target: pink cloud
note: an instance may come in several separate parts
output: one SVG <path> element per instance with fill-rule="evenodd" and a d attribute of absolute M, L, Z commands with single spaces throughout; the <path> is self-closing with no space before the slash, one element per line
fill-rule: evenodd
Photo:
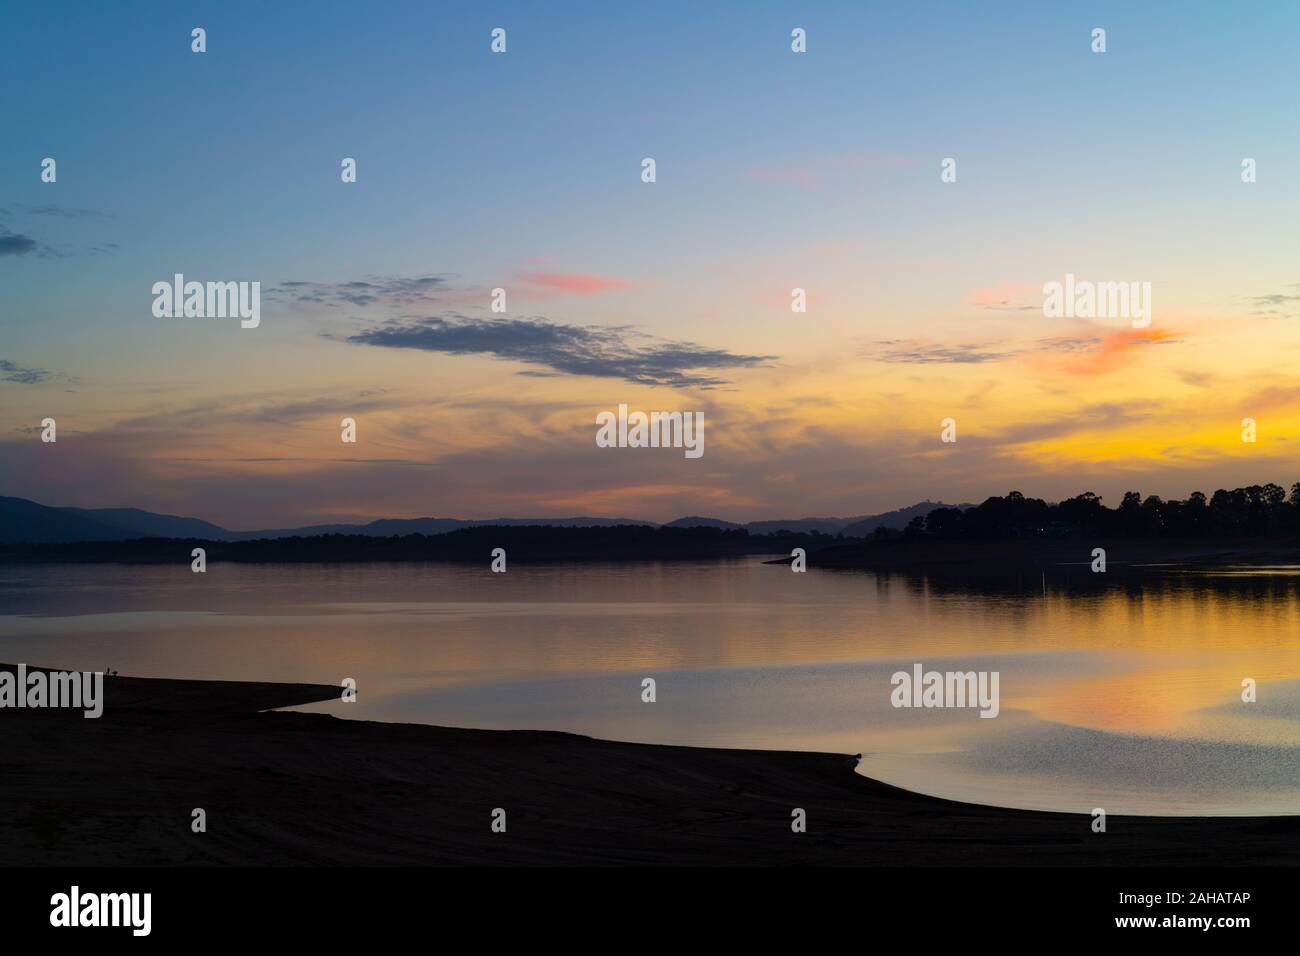
<path fill-rule="evenodd" d="M 594 275 L 547 272 L 523 272 L 517 277 L 523 282 L 543 288 L 553 292 L 580 295 L 594 295 L 612 291 L 628 290 L 634 287 L 633 283 L 617 277 L 606 277 Z"/>
<path fill-rule="evenodd" d="M 1175 332 L 1156 330 L 1119 329 L 1110 332 L 1101 337 L 1095 348 L 1083 351 L 1080 355 L 1061 366 L 1069 373 L 1088 376 L 1109 373 L 1144 354 L 1137 348 L 1143 346 L 1178 343 L 1182 341 Z"/>
<path fill-rule="evenodd" d="M 1021 310 L 1019 309 L 1041 308 L 1041 301 L 1036 304 L 1027 300 L 1030 293 L 1037 291 L 1041 292 L 1038 287 L 1025 283 L 1007 282 L 994 286 L 975 290 L 973 298 L 974 304 L 989 309 Z"/>

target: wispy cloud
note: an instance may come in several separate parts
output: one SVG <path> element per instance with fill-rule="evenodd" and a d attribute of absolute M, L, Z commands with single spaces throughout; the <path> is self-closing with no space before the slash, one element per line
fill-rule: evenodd
<path fill-rule="evenodd" d="M 1243 407 L 1257 410 L 1262 409 L 1268 410 L 1289 409 L 1300 405 L 1300 386 L 1288 385 L 1270 385 L 1261 388 L 1246 396 L 1242 402 Z"/>
<path fill-rule="evenodd" d="M 593 295 L 613 291 L 627 290 L 634 288 L 633 283 L 621 278 L 578 273 L 534 272 L 525 272 L 518 275 L 518 279 L 522 282 L 555 292 L 579 295 Z"/>
<path fill-rule="evenodd" d="M 976 289 L 972 296 L 973 304 L 982 309 L 996 311 L 1033 311 L 1042 309 L 1041 288 L 1026 283 L 1006 282 L 995 286 Z M 1031 301 L 1036 294 L 1040 300 L 1036 302 Z"/>
<path fill-rule="evenodd" d="M 1062 354 L 1068 359 L 1059 367 L 1072 374 L 1093 375 L 1109 372 L 1141 354 L 1134 351 L 1138 346 L 1175 344 L 1181 341 L 1175 333 L 1156 330 L 1119 329 L 1039 338 L 1018 347 L 995 347 L 978 343 L 937 344 L 923 340 L 880 340 L 862 352 L 863 357 L 879 361 L 904 364 L 982 364 L 1023 357 Z"/>
<path fill-rule="evenodd" d="M 337 282 L 284 281 L 265 292 L 268 299 L 336 307 L 364 307 L 373 305 L 408 306 L 432 303 L 446 287 L 447 277 L 442 275 L 427 275 L 412 277 L 390 276 L 370 276 L 365 279 Z"/>
<path fill-rule="evenodd" d="M 352 394 L 302 395 L 287 398 L 274 396 L 255 396 L 239 402 L 229 401 L 218 407 L 209 401 L 186 405 L 158 407 L 154 410 L 119 421 L 113 426 L 113 433 L 119 437 L 141 433 L 154 434 L 178 429 L 182 431 L 195 427 L 210 428 L 227 425 L 266 424 L 297 426 L 315 419 L 335 417 L 343 408 L 350 414 L 390 411 L 417 403 L 416 399 L 391 396 L 382 391 L 371 390 Z"/>
<path fill-rule="evenodd" d="M 1218 376 L 1208 371 L 1200 370 L 1185 369 L 1177 372 L 1179 379 L 1188 386 L 1198 388 L 1209 388 L 1219 380 Z"/>
<path fill-rule="evenodd" d="M 1040 351 L 1088 352 L 1096 350 L 1103 343 L 1103 336 L 1099 334 L 1079 334 L 1073 335 L 1054 336 L 1037 340 L 1036 349 Z"/>
<path fill-rule="evenodd" d="M 15 203 L 5 207 L 0 207 L 0 220 L 8 224 L 0 227 L 0 256 L 20 256 L 32 254 L 41 259 L 62 259 L 83 254 L 90 255 L 116 251 L 118 244 L 102 240 L 87 242 L 77 237 L 87 228 L 93 230 L 94 222 L 112 220 L 113 214 L 94 209 L 48 205 L 33 205 Z M 31 233 L 43 233 L 50 228 L 60 234 L 54 246 L 47 240 L 38 240 Z M 68 235 L 69 230 L 78 236 Z"/>
<path fill-rule="evenodd" d="M 1294 293 L 1290 292 L 1276 293 L 1249 297 L 1249 301 L 1255 304 L 1254 315 L 1289 316 L 1296 315 L 1300 310 L 1300 291 Z M 1286 287 L 1290 289 L 1300 290 L 1300 283 Z"/>
<path fill-rule="evenodd" d="M 382 347 L 412 349 L 456 355 L 483 354 L 545 367 L 555 372 L 587 376 L 619 378 L 639 384 L 705 388 L 726 384 L 726 379 L 701 372 L 761 366 L 776 356 L 744 355 L 683 342 L 663 342 L 643 336 L 626 327 L 600 328 L 553 323 L 543 319 L 479 319 L 431 317 L 405 323 L 394 323 L 348 336 L 348 342 Z"/>
<path fill-rule="evenodd" d="M 1156 405 L 1133 407 L 1119 403 L 1108 402 L 1085 405 L 1064 415 L 1043 417 L 1043 419 L 1011 425 L 985 437 L 970 436 L 972 442 L 985 442 L 996 449 L 1062 438 L 1084 432 L 1103 432 L 1146 422 L 1152 418 Z"/>
<path fill-rule="evenodd" d="M 23 204 L 15 204 L 13 208 L 26 215 L 75 219 L 108 219 L 113 218 L 111 213 L 95 209 L 46 205 L 35 206 Z"/>
<path fill-rule="evenodd" d="M 40 245 L 28 235 L 14 233 L 0 234 L 0 256 L 13 255 L 24 255 L 36 251 Z"/>
<path fill-rule="evenodd" d="M 1176 333 L 1150 329 L 1130 329 L 1116 330 L 1101 336 L 1094 346 L 1077 349 L 1078 355 L 1062 366 L 1065 371 L 1078 375 L 1096 375 L 1108 373 L 1125 364 L 1140 354 L 1139 349 L 1145 346 L 1177 344 L 1181 341 Z M 1073 341 L 1063 338 L 1063 342 Z"/>
<path fill-rule="evenodd" d="M 1014 351 L 996 351 L 981 345 L 970 343 L 947 345 L 937 345 L 917 340 L 882 340 L 875 343 L 878 348 L 864 353 L 864 357 L 886 362 L 920 364 L 976 364 L 999 361 L 1014 356 Z"/>
<path fill-rule="evenodd" d="M 12 382 L 20 384 L 35 384 L 47 381 L 53 377 L 51 372 L 43 369 L 23 367 L 4 359 L 0 359 L 0 381 Z"/>

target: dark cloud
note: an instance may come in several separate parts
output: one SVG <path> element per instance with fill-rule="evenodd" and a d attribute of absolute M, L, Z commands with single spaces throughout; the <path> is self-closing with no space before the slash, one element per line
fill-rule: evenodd
<path fill-rule="evenodd" d="M 79 242 L 62 235 L 56 245 L 34 239 L 30 232 L 42 232 L 49 228 L 81 230 L 93 226 L 96 221 L 106 221 L 114 218 L 112 214 L 94 209 L 48 205 L 32 205 L 17 203 L 0 209 L 0 220 L 10 220 L 14 226 L 0 226 L 0 256 L 34 254 L 39 259 L 61 259 L 76 256 L 108 253 L 117 250 L 117 244 L 100 239 L 92 242 Z M 36 219 L 46 220 L 40 224 L 43 228 L 35 228 Z M 63 226 L 49 220 L 65 220 Z M 84 227 L 76 221 L 86 222 Z"/>
<path fill-rule="evenodd" d="M 37 384 L 48 380 L 52 377 L 52 373 L 46 370 L 34 368 L 26 368 L 4 359 L 0 359 L 0 381 L 12 382 L 22 384 Z"/>
<path fill-rule="evenodd" d="M 283 282 L 266 292 L 267 298 L 298 303 L 308 303 L 338 307 L 343 306 L 398 305 L 405 306 L 427 304 L 435 301 L 446 286 L 447 278 L 438 274 L 414 277 L 378 276 L 362 280 L 329 283 L 298 281 Z"/>
<path fill-rule="evenodd" d="M 22 234 L 5 234 L 0 236 L 0 256 L 9 255 L 23 255 L 38 250 L 38 243 L 30 237 Z"/>
<path fill-rule="evenodd" d="M 482 354 L 538 365 L 556 372 L 587 376 L 617 378 L 640 384 L 706 388 L 726 384 L 726 380 L 699 371 L 761 366 L 776 356 L 739 355 L 723 350 L 706 348 L 693 344 L 650 340 L 625 327 L 599 328 L 559 324 L 540 319 L 503 320 L 430 317 L 402 324 L 392 324 L 351 335 L 348 342 L 391 348 L 405 348 L 456 355 Z"/>

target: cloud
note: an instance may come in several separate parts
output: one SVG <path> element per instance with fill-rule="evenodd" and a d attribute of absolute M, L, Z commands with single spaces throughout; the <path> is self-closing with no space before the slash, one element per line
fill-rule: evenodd
<path fill-rule="evenodd" d="M 1094 375 L 1109 372 L 1137 356 L 1133 350 L 1139 346 L 1177 344 L 1181 341 L 1172 333 L 1153 329 L 1141 330 L 1127 328 L 1105 332 L 1089 332 L 1040 338 L 1022 347 L 1000 348 L 975 343 L 935 344 L 919 340 L 882 340 L 873 344 L 880 349 L 862 353 L 866 358 L 901 364 L 979 364 L 1002 361 L 1022 356 L 1064 353 L 1070 357 L 1061 367 L 1068 372 L 1081 375 Z"/>
<path fill-rule="evenodd" d="M 967 440 L 973 443 L 984 441 L 993 448 L 1036 443 L 1085 432 L 1111 431 L 1149 421 L 1154 417 L 1153 402 L 1140 407 L 1131 407 L 1120 403 L 1106 402 L 1084 406 L 1065 415 L 1018 424 L 1004 428 L 982 439 L 978 436 L 968 436 Z"/>
<path fill-rule="evenodd" d="M 1219 377 L 1210 372 L 1198 370 L 1179 370 L 1177 374 L 1180 380 L 1185 384 L 1192 387 L 1201 388 L 1207 388 L 1213 386 Z"/>
<path fill-rule="evenodd" d="M 883 347 L 883 352 L 867 354 L 867 357 L 886 362 L 921 364 L 976 364 L 999 361 L 1013 356 L 1016 352 L 1006 351 L 993 351 L 977 344 L 964 343 L 947 346 L 934 345 L 914 340 L 883 340 L 874 344 Z"/>
<path fill-rule="evenodd" d="M 1041 301 L 1035 304 L 1026 304 L 1024 300 L 1033 293 L 1041 296 L 1041 288 L 1023 283 L 1008 282 L 992 287 L 976 289 L 973 295 L 973 303 L 983 309 L 997 311 L 1033 311 L 1042 309 Z"/>
<path fill-rule="evenodd" d="M 194 428 L 207 429 L 225 425 L 266 424 L 297 426 L 301 423 L 342 414 L 355 415 L 368 412 L 389 411 L 410 405 L 428 403 L 413 398 L 401 399 L 387 395 L 383 390 L 372 390 L 351 395 L 311 395 L 289 398 L 270 396 L 257 396 L 242 402 L 227 401 L 218 406 L 210 402 L 202 402 L 180 407 L 163 406 L 149 412 L 119 421 L 113 428 L 117 435 L 164 432 Z"/>
<path fill-rule="evenodd" d="M 336 282 L 285 281 L 266 292 L 267 299 L 323 305 L 330 307 L 384 305 L 408 306 L 433 303 L 445 288 L 448 279 L 440 274 L 412 277 L 388 276 L 371 276 L 364 280 Z"/>
<path fill-rule="evenodd" d="M 0 256 L 11 255 L 23 255 L 38 250 L 38 243 L 30 237 L 22 234 L 5 234 L 0 236 Z"/>
<path fill-rule="evenodd" d="M 113 218 L 112 214 L 103 211 L 92 209 L 51 205 L 32 206 L 23 204 L 16 204 L 14 208 L 29 216 L 43 216 L 78 219 L 108 219 Z"/>
<path fill-rule="evenodd" d="M 576 274 L 545 272 L 525 272 L 518 275 L 520 281 L 552 291 L 581 295 L 593 295 L 606 292 L 630 289 L 634 287 L 631 282 L 617 277 L 605 277 L 587 274 Z"/>
<path fill-rule="evenodd" d="M 1079 357 L 1065 365 L 1064 369 L 1070 373 L 1082 375 L 1093 375 L 1109 373 L 1138 355 L 1134 350 L 1142 346 L 1178 344 L 1181 340 L 1175 337 L 1177 333 L 1148 329 L 1135 329 L 1130 328 L 1116 330 L 1103 335 L 1094 347 L 1078 349 Z M 1060 342 L 1070 342 L 1076 340 L 1065 338 Z"/>
<path fill-rule="evenodd" d="M 1097 334 L 1081 334 L 1049 337 L 1037 341 L 1037 350 L 1046 351 L 1088 352 L 1097 349 L 1103 342 L 1102 336 Z"/>
<path fill-rule="evenodd" d="M 90 255 L 114 251 L 118 246 L 101 240 L 85 244 L 59 235 L 57 246 L 36 239 L 29 233 L 36 231 L 73 229 L 79 232 L 92 227 L 98 222 L 112 220 L 113 214 L 94 209 L 51 205 L 32 205 L 17 203 L 0 208 L 0 221 L 10 221 L 11 226 L 0 226 L 0 256 L 33 254 L 40 259 L 63 259 L 79 255 Z M 33 228 L 37 218 L 45 220 L 39 229 Z"/>
<path fill-rule="evenodd" d="M 1250 297 L 1249 299 L 1256 307 L 1253 314 L 1260 315 L 1289 316 L 1295 315 L 1300 307 L 1300 294 L 1288 293 L 1274 293 L 1270 294 Z M 1293 289 L 1300 289 L 1300 284 L 1287 287 Z"/>
<path fill-rule="evenodd" d="M 22 384 L 37 384 L 48 380 L 52 377 L 52 373 L 43 369 L 21 367 L 10 361 L 0 358 L 0 381 L 12 382 Z"/>
<path fill-rule="evenodd" d="M 1300 386 L 1292 385 L 1270 385 L 1256 390 L 1246 396 L 1241 403 L 1243 407 L 1254 410 L 1267 410 L 1288 409 L 1300 404 Z"/>
<path fill-rule="evenodd" d="M 706 388 L 726 384 L 724 379 L 696 371 L 762 366 L 776 356 L 741 355 L 688 343 L 652 341 L 624 327 L 600 328 L 553 323 L 542 319 L 479 319 L 431 317 L 403 324 L 390 324 L 348 336 L 348 342 L 391 348 L 403 348 L 457 355 L 481 354 L 536 365 L 567 374 L 616 378 L 640 384 Z"/>

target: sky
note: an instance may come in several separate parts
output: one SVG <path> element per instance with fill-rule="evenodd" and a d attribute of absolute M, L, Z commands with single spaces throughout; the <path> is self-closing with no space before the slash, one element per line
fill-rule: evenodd
<path fill-rule="evenodd" d="M 1092 490 L 1113 506 L 1127 489 L 1169 497 L 1247 484 L 1299 481 L 1300 274 L 1295 227 L 1300 209 L 1300 6 L 1277 1 L 1243 11 L 1220 3 L 963 4 L 769 3 L 56 3 L 6 6 L 0 31 L 0 493 L 75 507 L 131 507 L 201 517 L 237 530 L 374 517 L 623 516 L 661 521 L 696 513 L 731 519 L 870 514 L 927 500 L 975 501 L 1013 489 L 1052 500 Z M 261 322 L 155 316 L 153 286 L 179 272 L 191 280 L 260 282 Z M 596 414 L 619 408 L 705 413 L 705 450 L 596 447 Z M 1071 275 L 1094 282 L 1150 282 L 1153 318 L 1140 329 L 1124 317 L 1048 317 L 1043 285 Z M 342 418 L 356 420 L 357 442 L 341 442 Z M 40 441 L 44 418 L 57 421 L 57 442 Z M 207 52 L 191 51 L 193 28 L 206 30 Z M 792 29 L 806 30 L 806 53 L 791 51 Z M 342 159 L 356 159 L 356 182 L 341 181 Z M 791 311 L 794 288 L 806 289 L 807 312 Z M 57 160 L 57 181 L 41 181 L 46 156 Z M 943 159 L 956 159 L 956 182 L 941 181 Z M 496 27 L 506 30 L 506 53 L 489 48 Z M 1256 420 L 1257 441 L 1241 441 L 1245 417 Z M 1093 52 L 1093 29 L 1106 29 L 1106 52 Z M 1256 182 L 1241 181 L 1244 158 L 1255 160 Z M 956 421 L 956 442 L 940 441 L 946 418 Z M 491 311 L 495 288 L 506 290 L 506 311 Z"/>

